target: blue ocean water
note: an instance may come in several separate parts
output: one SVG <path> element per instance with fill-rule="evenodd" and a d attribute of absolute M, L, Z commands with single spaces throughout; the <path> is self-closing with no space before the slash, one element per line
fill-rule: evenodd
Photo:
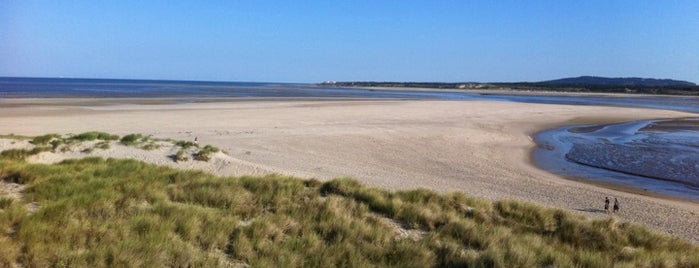
<path fill-rule="evenodd" d="M 381 98 L 404 99 L 451 99 L 468 98 L 468 95 L 433 94 L 429 92 L 398 91 L 327 87 L 310 84 L 235 82 L 179 81 L 161 80 L 133 80 L 111 79 L 77 79 L 55 78 L 16 78 L 0 77 L 0 98 L 29 98 L 33 97 L 48 98 L 157 98 L 161 97 L 188 98 L 330 98 Z"/>
<path fill-rule="evenodd" d="M 233 82 L 181 81 L 155 80 L 91 79 L 47 78 L 22 78 L 0 77 L 0 98 L 151 98 L 166 97 L 190 99 L 202 98 L 353 98 L 400 99 L 473 100 L 493 100 L 532 103 L 559 104 L 625 106 L 677 110 L 699 113 L 699 97 L 663 96 L 628 96 L 620 97 L 598 96 L 574 96 L 503 94 L 482 94 L 465 92 L 445 91 L 389 90 L 354 88 L 346 88 L 309 84 Z"/>

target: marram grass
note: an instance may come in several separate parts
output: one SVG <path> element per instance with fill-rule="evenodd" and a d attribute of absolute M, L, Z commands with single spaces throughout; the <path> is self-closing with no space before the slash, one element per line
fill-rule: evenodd
<path fill-rule="evenodd" d="M 468 197 L 461 193 L 440 194 L 424 189 L 395 192 L 366 187 L 351 179 L 338 179 L 327 182 L 297 179 L 275 175 L 262 177 L 218 177 L 201 172 L 176 170 L 132 160 L 89 158 L 51 165 L 33 164 L 7 157 L 0 159 L 0 180 L 26 185 L 21 199 L 12 201 L 4 197 L 0 203 L 0 266 L 5 267 L 186 267 L 228 267 L 232 266 L 275 267 L 432 267 L 436 266 L 473 267 L 699 267 L 699 248 L 680 239 L 651 232 L 639 226 L 610 219 L 593 221 L 562 211 L 514 201 L 487 202 Z"/>

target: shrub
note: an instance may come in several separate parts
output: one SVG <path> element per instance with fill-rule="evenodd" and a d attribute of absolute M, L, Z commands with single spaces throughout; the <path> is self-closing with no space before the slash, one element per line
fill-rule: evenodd
<path fill-rule="evenodd" d="M 210 145 L 207 145 L 194 154 L 193 159 L 199 161 L 209 161 L 211 157 L 212 154 L 220 151 L 220 149 Z"/>
<path fill-rule="evenodd" d="M 153 142 L 150 142 L 146 144 L 142 146 L 141 145 L 141 149 L 146 150 L 154 150 L 160 148 L 161 146 Z"/>
<path fill-rule="evenodd" d="M 193 159 L 198 161 L 202 161 L 206 162 L 210 160 L 211 158 L 210 154 L 208 153 L 199 151 L 193 155 Z"/>
<path fill-rule="evenodd" d="M 103 140 L 107 141 L 114 140 L 118 140 L 120 136 L 109 134 L 109 133 L 94 131 L 90 131 L 92 132 L 86 132 L 70 137 L 69 139 L 77 141 L 84 141 Z"/>
<path fill-rule="evenodd" d="M 42 152 L 52 151 L 52 147 L 44 146 L 38 146 L 33 148 L 28 152 L 29 155 L 33 155 L 38 154 Z"/>
<path fill-rule="evenodd" d="M 45 147 L 36 147 L 30 150 L 22 149 L 12 149 L 3 151 L 0 153 L 0 157 L 5 158 L 19 160 L 23 160 L 27 157 L 33 155 L 39 154 L 39 153 L 47 151 L 51 151 L 52 149 L 51 147 L 47 147 L 43 146 Z"/>
<path fill-rule="evenodd" d="M 96 144 L 95 143 L 95 148 L 105 150 L 110 148 L 110 143 L 107 141 L 103 141 Z"/>
<path fill-rule="evenodd" d="M 0 153 L 0 157 L 11 159 L 22 160 L 29 156 L 29 151 L 28 151 L 24 149 L 12 149 L 8 150 L 5 150 Z"/>
<path fill-rule="evenodd" d="M 32 137 L 20 135 L 17 135 L 13 133 L 9 133 L 11 134 L 0 134 L 0 138 L 7 139 L 24 140 L 31 140 L 34 138 Z"/>
<path fill-rule="evenodd" d="M 37 145 L 47 145 L 51 140 L 60 138 L 60 135 L 56 134 L 45 134 L 47 135 L 43 135 L 35 137 L 31 140 L 31 143 Z"/>
<path fill-rule="evenodd" d="M 189 141 L 178 140 L 180 141 L 176 141 L 175 144 L 183 149 L 188 149 L 192 147 L 199 147 L 199 145 L 193 142 Z"/>
<path fill-rule="evenodd" d="M 130 146 L 136 144 L 143 136 L 142 134 L 134 133 L 133 134 L 129 134 L 124 136 L 120 139 L 120 143 L 124 145 Z"/>
<path fill-rule="evenodd" d="M 175 162 L 182 162 L 187 161 L 189 160 L 188 155 L 188 153 L 184 150 L 180 149 L 173 157 Z"/>
<path fill-rule="evenodd" d="M 52 148 L 53 149 L 51 150 L 55 152 L 56 149 L 62 144 L 63 144 L 63 140 L 61 139 L 54 139 L 56 140 L 52 140 L 51 139 L 50 144 Z"/>
<path fill-rule="evenodd" d="M 0 209 L 4 209 L 9 207 L 13 202 L 14 200 L 13 198 L 5 197 L 0 197 Z"/>

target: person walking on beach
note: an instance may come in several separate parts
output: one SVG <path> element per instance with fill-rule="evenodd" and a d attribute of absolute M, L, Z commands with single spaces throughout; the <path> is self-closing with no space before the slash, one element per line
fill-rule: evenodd
<path fill-rule="evenodd" d="M 609 213 L 609 209 L 610 201 L 608 197 L 605 197 L 605 199 L 604 203 L 605 203 L 604 207 L 605 213 Z"/>
<path fill-rule="evenodd" d="M 617 199 L 616 197 L 614 203 L 613 208 L 613 212 L 616 213 L 619 211 L 619 204 Z"/>

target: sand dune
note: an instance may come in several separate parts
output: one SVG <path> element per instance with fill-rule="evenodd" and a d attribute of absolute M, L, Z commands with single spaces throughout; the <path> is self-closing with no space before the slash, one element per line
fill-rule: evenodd
<path fill-rule="evenodd" d="M 699 243 L 699 204 L 658 198 L 623 192 L 569 180 L 536 168 L 529 160 L 530 151 L 535 145 L 530 136 L 538 131 L 566 124 L 613 122 L 642 119 L 687 117 L 695 115 L 679 112 L 632 108 L 555 105 L 476 101 L 401 101 L 369 100 L 336 101 L 328 100 L 297 100 L 275 101 L 258 100 L 183 104 L 131 104 L 123 100 L 114 105 L 108 100 L 0 100 L 0 134 L 36 135 L 50 133 L 77 133 L 96 130 L 122 135 L 132 133 L 152 134 L 157 137 L 190 140 L 197 136 L 201 143 L 215 145 L 230 153 L 208 164 L 195 163 L 178 165 L 164 157 L 168 150 L 147 153 L 115 147 L 106 151 L 95 151 L 100 156 L 127 157 L 183 168 L 196 168 L 223 175 L 263 174 L 273 172 L 309 178 L 327 179 L 337 177 L 353 177 L 370 185 L 393 189 L 422 187 L 443 191 L 459 191 L 488 200 L 517 199 L 558 207 L 595 217 L 608 217 L 599 211 L 605 196 L 619 197 L 622 203 L 622 210 L 618 217 Z M 34 161 L 57 161 L 46 155 Z"/>

